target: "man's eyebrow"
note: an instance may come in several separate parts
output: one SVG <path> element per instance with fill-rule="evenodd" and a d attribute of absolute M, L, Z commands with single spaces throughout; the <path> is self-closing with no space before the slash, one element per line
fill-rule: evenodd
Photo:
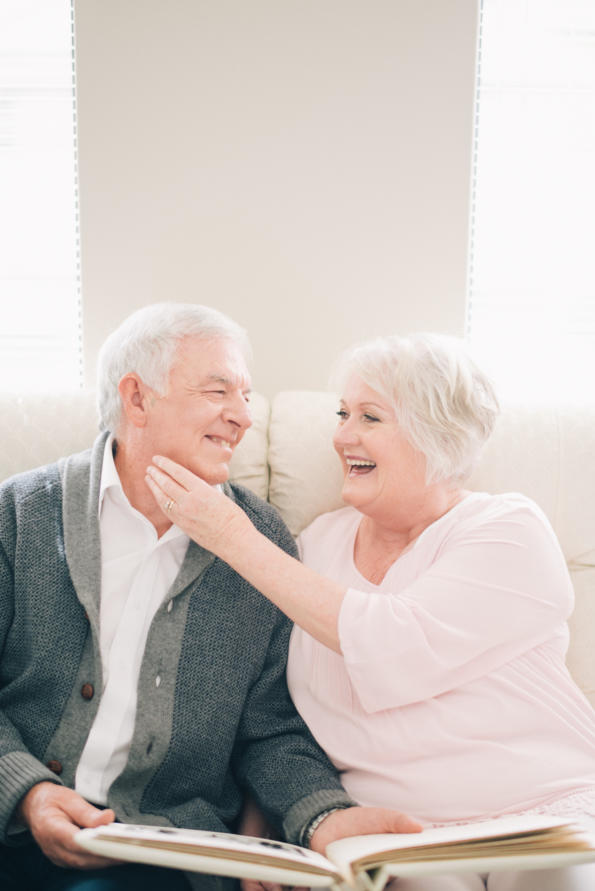
<path fill-rule="evenodd" d="M 214 373 L 211 373 L 205 378 L 205 382 L 210 382 L 219 383 L 227 385 L 232 383 L 231 379 L 226 376 Z"/>
<path fill-rule="evenodd" d="M 215 373 L 211 373 L 201 382 L 202 384 L 211 383 L 215 383 L 227 386 L 239 386 L 242 381 L 242 377 L 239 375 L 231 377 Z M 247 393 L 251 393 L 251 388 L 249 385 L 242 389 Z"/>

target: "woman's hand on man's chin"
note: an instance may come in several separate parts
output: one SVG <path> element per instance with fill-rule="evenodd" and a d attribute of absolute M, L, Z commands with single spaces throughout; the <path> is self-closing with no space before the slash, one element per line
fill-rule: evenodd
<path fill-rule="evenodd" d="M 230 546 L 241 539 L 242 532 L 252 525 L 243 511 L 229 498 L 187 469 L 168 458 L 156 455 L 147 470 L 145 480 L 163 514 L 201 546 L 224 559 Z"/>

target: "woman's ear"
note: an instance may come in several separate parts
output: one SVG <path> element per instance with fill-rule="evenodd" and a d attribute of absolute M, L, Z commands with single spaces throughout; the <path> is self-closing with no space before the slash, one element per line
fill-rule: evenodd
<path fill-rule="evenodd" d="M 118 388 L 122 404 L 122 412 L 128 422 L 136 427 L 144 427 L 147 422 L 148 396 L 150 389 L 145 385 L 140 377 L 134 373 L 128 373 L 119 381 Z"/>

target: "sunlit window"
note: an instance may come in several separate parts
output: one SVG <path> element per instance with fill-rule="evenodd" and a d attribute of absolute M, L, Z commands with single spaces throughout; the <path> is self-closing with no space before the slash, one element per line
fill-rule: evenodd
<path fill-rule="evenodd" d="M 475 170 L 467 334 L 476 351 L 490 368 L 505 397 L 545 400 L 595 399 L 595 161 L 595 2 L 591 0 L 483 0 L 481 14 Z"/>
<path fill-rule="evenodd" d="M 18 392 L 29 390 L 68 389 L 81 387 L 80 313 L 78 279 L 78 248 L 75 137 L 73 87 L 72 15 L 70 0 L 1 0 L 0 11 L 0 389 Z"/>

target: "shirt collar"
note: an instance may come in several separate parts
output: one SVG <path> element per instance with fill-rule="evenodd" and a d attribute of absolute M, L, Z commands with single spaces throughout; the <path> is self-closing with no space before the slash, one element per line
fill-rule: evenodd
<path fill-rule="evenodd" d="M 122 486 L 118 472 L 115 465 L 114 454 L 114 438 L 111 433 L 105 444 L 98 502 L 98 515 L 101 523 L 102 509 L 106 493 L 110 492 L 110 498 L 119 506 L 119 510 L 123 511 L 130 516 L 136 516 L 139 522 L 146 524 L 154 531 L 154 528 L 148 519 L 131 505 Z M 162 543 L 178 538 L 188 543 L 189 537 L 177 526 L 173 524 L 158 540 Z"/>
<path fill-rule="evenodd" d="M 102 467 L 98 503 L 98 514 L 100 515 L 104 497 L 107 490 L 112 487 L 118 488 L 124 494 L 120 479 L 115 465 L 114 456 L 114 439 L 113 434 L 109 434 L 105 444 Z"/>

